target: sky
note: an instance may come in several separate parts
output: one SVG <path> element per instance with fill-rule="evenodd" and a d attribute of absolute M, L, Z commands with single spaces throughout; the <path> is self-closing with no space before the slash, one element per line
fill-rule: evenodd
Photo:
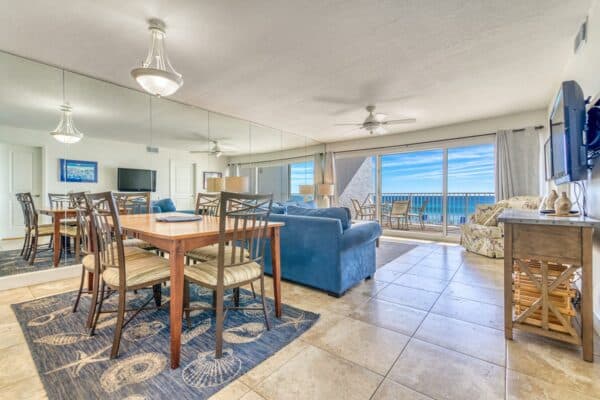
<path fill-rule="evenodd" d="M 382 156 L 382 192 L 386 193 L 403 192 L 442 192 L 443 176 L 443 150 L 430 150 Z M 448 192 L 458 193 L 465 192 L 494 192 L 494 146 L 489 144 L 457 148 L 448 149 Z"/>
<path fill-rule="evenodd" d="M 313 184 L 313 174 L 314 168 L 313 161 L 308 161 L 306 162 L 296 163 L 290 164 L 290 183 L 291 193 L 299 194 L 299 190 L 298 186 L 304 184 Z"/>

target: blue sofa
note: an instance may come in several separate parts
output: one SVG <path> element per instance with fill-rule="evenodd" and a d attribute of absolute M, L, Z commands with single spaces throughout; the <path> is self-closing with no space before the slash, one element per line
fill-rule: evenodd
<path fill-rule="evenodd" d="M 269 220 L 286 223 L 281 229 L 281 273 L 283 279 L 316 288 L 338 297 L 361 281 L 372 276 L 376 269 L 376 242 L 382 232 L 380 225 L 376 222 L 351 223 L 349 210 L 345 208 L 335 208 L 310 210 L 292 206 L 288 206 L 285 214 L 272 214 Z M 271 256 L 268 242 L 265 254 L 265 272 L 272 274 Z"/>

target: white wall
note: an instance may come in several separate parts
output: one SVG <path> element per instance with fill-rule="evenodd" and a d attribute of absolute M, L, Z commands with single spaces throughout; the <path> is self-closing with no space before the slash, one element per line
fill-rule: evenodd
<path fill-rule="evenodd" d="M 588 41 L 578 52 L 570 57 L 566 65 L 565 70 L 560 82 L 556 82 L 555 92 L 557 92 L 562 81 L 571 80 L 577 81 L 582 88 L 585 96 L 590 96 L 597 99 L 600 94 L 600 0 L 595 0 L 590 9 L 588 23 Z M 588 202 L 588 212 L 592 217 L 600 218 L 600 165 L 600 161 L 596 160 L 596 167 L 589 173 L 587 198 Z M 600 332 L 600 230 L 596 230 L 594 237 L 594 308 L 596 330 Z M 573 190 L 564 184 L 559 190 Z M 553 103 L 549 102 L 548 113 Z"/>
<path fill-rule="evenodd" d="M 117 190 L 117 167 L 149 169 L 157 170 L 157 191 L 153 194 L 153 198 L 162 198 L 170 196 L 170 175 L 169 170 L 170 160 L 176 160 L 198 165 L 198 171 L 216 171 L 225 172 L 227 165 L 227 160 L 223 157 L 219 158 L 200 154 L 191 154 L 186 151 L 161 148 L 159 154 L 147 153 L 145 145 L 125 142 L 104 140 L 88 137 L 84 137 L 81 142 L 70 145 L 65 145 L 56 141 L 46 132 L 32 130 L 0 125 L 0 142 L 19 145 L 40 146 L 43 152 L 43 195 L 45 204 L 47 198 L 46 194 L 55 192 L 60 193 L 71 191 L 88 191 L 97 192 L 102 191 Z M 98 183 L 66 183 L 59 180 L 59 158 L 93 161 L 97 161 L 99 170 Z M 201 191 L 201 177 L 197 177 L 196 191 Z M 0 175 L 6 175 L 8 171 L 2 165 Z M 7 192 L 7 187 L 0 187 L 0 191 Z M 0 204 L 0 210 L 6 210 L 5 205 Z M 7 181 L 0 179 L 0 183 Z"/>

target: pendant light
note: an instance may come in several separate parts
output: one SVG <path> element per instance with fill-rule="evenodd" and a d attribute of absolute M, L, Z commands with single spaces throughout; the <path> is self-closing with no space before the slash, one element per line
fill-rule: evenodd
<path fill-rule="evenodd" d="M 157 19 L 149 19 L 149 29 L 151 33 L 151 41 L 149 50 L 146 59 L 140 68 L 135 68 L 131 71 L 131 75 L 144 90 L 150 94 L 164 97 L 172 95 L 182 86 L 183 82 L 182 75 L 175 71 L 170 62 L 166 53 L 164 40 L 166 35 L 164 22 Z"/>
<path fill-rule="evenodd" d="M 70 144 L 78 142 L 83 138 L 83 134 L 74 125 L 72 114 L 72 108 L 69 103 L 65 99 L 65 72 L 63 68 L 62 73 L 62 91 L 63 103 L 60 107 L 61 114 L 61 118 L 59 123 L 55 130 L 49 134 L 61 143 Z"/>

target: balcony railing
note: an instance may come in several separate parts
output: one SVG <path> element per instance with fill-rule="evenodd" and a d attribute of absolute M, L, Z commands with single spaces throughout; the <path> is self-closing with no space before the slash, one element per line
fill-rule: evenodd
<path fill-rule="evenodd" d="M 443 200 L 443 193 L 402 192 L 402 193 L 382 193 L 382 220 L 388 214 L 394 201 L 410 200 L 411 204 L 411 213 L 418 214 L 424 202 L 428 201 L 423 212 L 423 220 L 426 225 L 444 225 Z M 468 216 L 473 213 L 478 205 L 495 203 L 495 197 L 494 193 L 488 192 L 464 192 L 460 193 L 447 193 L 447 220 L 449 226 L 455 226 L 464 224 L 468 220 Z M 366 200 L 376 204 L 376 194 L 371 193 Z"/>

